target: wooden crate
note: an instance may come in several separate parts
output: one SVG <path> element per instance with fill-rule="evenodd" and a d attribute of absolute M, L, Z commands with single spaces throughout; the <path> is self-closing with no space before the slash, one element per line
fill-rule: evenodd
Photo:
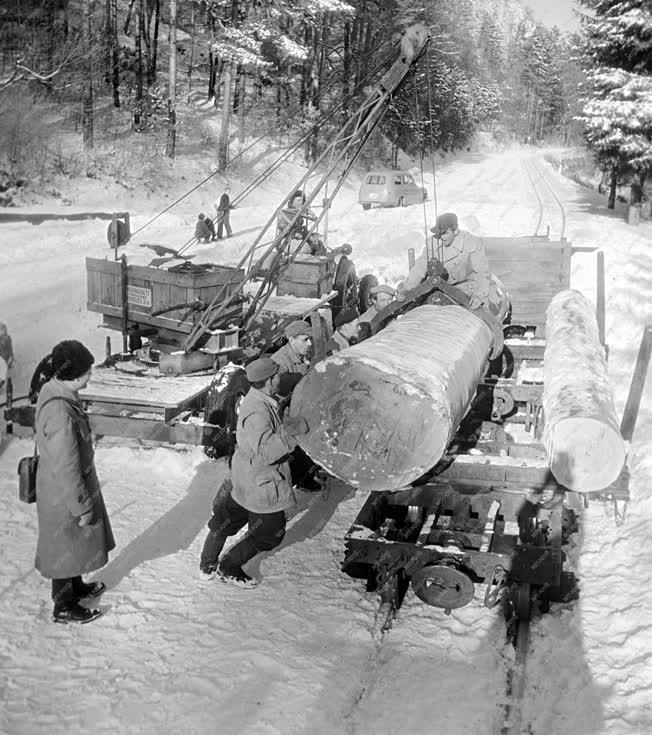
<path fill-rule="evenodd" d="M 226 282 L 236 275 L 235 279 L 228 291 L 230 295 L 244 279 L 244 270 L 225 266 L 216 266 L 208 273 L 187 273 L 171 272 L 160 268 L 130 265 L 127 270 L 128 292 L 128 321 L 187 334 L 203 312 L 182 308 L 153 317 L 152 313 L 173 305 L 191 303 L 199 299 L 209 304 Z M 101 313 L 107 318 L 122 318 L 121 283 L 121 263 L 116 261 L 86 258 L 87 278 L 87 306 L 89 310 Z"/>
<path fill-rule="evenodd" d="M 300 256 L 292 263 L 282 275 L 278 283 L 277 293 L 280 297 L 290 295 L 305 298 L 316 298 L 320 299 L 330 293 L 333 281 L 335 268 L 334 261 L 325 257 L 309 256 Z"/>
<path fill-rule="evenodd" d="M 572 252 L 571 244 L 564 242 L 546 242 L 516 238 L 495 239 L 487 238 L 484 243 L 491 271 L 502 281 L 511 297 L 513 323 L 532 325 L 536 327 L 538 336 L 545 336 L 545 312 L 553 296 L 559 292 L 570 287 L 570 260 Z"/>

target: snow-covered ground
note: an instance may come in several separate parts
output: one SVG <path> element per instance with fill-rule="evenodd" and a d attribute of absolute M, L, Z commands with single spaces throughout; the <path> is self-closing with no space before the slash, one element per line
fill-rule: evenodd
<path fill-rule="evenodd" d="M 147 448 L 113 439 L 99 441 L 96 461 L 118 545 L 108 566 L 96 575 L 110 586 L 101 603 L 106 615 L 88 627 L 56 626 L 50 622 L 49 584 L 32 569 L 37 527 L 35 510 L 16 501 L 17 460 L 32 450 L 28 439 L 11 439 L 0 450 L 0 733 L 28 735 L 82 733 L 239 733 L 257 735 L 403 733 L 489 734 L 497 725 L 506 667 L 512 657 L 499 614 L 483 607 L 481 588 L 472 603 L 448 616 L 423 604 L 409 592 L 391 632 L 381 641 L 371 636 L 377 601 L 338 569 L 343 555 L 342 538 L 365 498 L 338 485 L 293 517 L 282 546 L 252 563 L 249 571 L 263 581 L 255 591 L 197 582 L 196 568 L 213 496 L 226 472 L 225 464 L 209 462 L 199 449 Z M 580 601 L 553 606 L 552 613 L 534 624 L 525 695 L 525 718 L 534 733 L 639 734 L 652 733 L 652 502 L 648 494 L 652 465 L 647 437 L 652 429 L 651 392 L 647 388 L 630 456 L 632 498 L 625 526 L 616 527 L 608 509 L 595 502 L 581 516 L 581 530 L 567 556 L 581 583 Z M 37 360 L 60 338 L 79 337 L 102 356 L 105 336 L 97 315 L 87 313 L 84 258 L 107 255 L 103 223 L 52 223 L 2 226 L 0 257 L 0 320 L 7 321 L 15 343 L 17 393 L 22 393 Z M 652 316 L 652 224 L 629 227 L 620 215 L 608 212 L 601 197 L 557 176 L 545 163 L 540 165 L 567 208 L 567 236 L 574 245 L 598 245 L 606 252 L 609 361 L 618 411 L 622 412 L 643 326 Z M 538 218 L 537 202 L 521 162 L 533 152 L 524 149 L 500 154 L 470 154 L 437 166 L 438 211 L 456 210 L 462 225 L 480 234 L 531 235 Z M 359 273 L 373 271 L 392 284 L 405 273 L 408 247 L 423 247 L 425 215 L 420 207 L 362 212 L 354 184 L 344 188 L 330 215 L 329 244 L 352 243 Z M 202 250 L 198 262 L 214 258 L 233 263 L 298 175 L 287 170 L 231 215 L 236 238 Z M 134 259 L 141 241 L 164 243 L 178 247 L 189 238 L 199 208 L 207 209 L 216 192 L 206 192 L 159 219 L 128 247 Z M 595 255 L 579 254 L 573 258 L 572 285 L 595 299 Z M 136 197 L 130 203 L 135 229 L 153 214 L 151 204 Z M 559 235 L 560 222 L 554 208 L 547 206 L 543 224 Z M 432 175 L 425 180 L 431 196 L 428 225 L 434 217 Z"/>

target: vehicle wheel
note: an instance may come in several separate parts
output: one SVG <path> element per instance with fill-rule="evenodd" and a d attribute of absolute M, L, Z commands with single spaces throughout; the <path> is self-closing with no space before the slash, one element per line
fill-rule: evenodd
<path fill-rule="evenodd" d="M 404 207 L 405 205 L 405 200 L 402 196 L 398 199 L 396 207 Z"/>
<path fill-rule="evenodd" d="M 428 199 L 428 194 L 427 190 L 424 189 L 423 192 L 423 201 L 427 201 Z"/>
<path fill-rule="evenodd" d="M 333 305 L 333 318 L 344 308 L 356 308 L 358 298 L 356 273 L 354 264 L 345 256 L 342 256 L 338 265 L 333 284 L 333 290 L 338 291 L 338 297 L 331 302 Z"/>
<path fill-rule="evenodd" d="M 361 315 L 371 306 L 371 298 L 370 291 L 374 286 L 378 285 L 378 280 L 373 274 L 367 274 L 359 281 L 358 290 L 358 310 Z"/>
<path fill-rule="evenodd" d="M 371 208 L 371 204 L 367 203 L 363 203 L 362 206 L 363 210 L 370 210 Z"/>
<path fill-rule="evenodd" d="M 228 456 L 233 453 L 235 446 L 235 433 L 240 405 L 243 397 L 247 394 L 250 386 L 243 366 L 229 366 L 217 373 L 208 391 L 204 411 L 204 421 L 217 427 L 204 427 L 203 434 L 204 452 L 213 458 Z"/>

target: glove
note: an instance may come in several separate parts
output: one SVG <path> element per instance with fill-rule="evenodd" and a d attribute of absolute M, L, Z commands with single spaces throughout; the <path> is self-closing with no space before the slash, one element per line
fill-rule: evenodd
<path fill-rule="evenodd" d="M 284 419 L 283 423 L 288 432 L 294 436 L 307 434 L 310 431 L 306 420 L 303 416 L 296 416 L 292 417 L 288 416 Z"/>
<path fill-rule="evenodd" d="M 91 524 L 93 517 L 95 511 L 92 510 L 85 513 L 79 517 L 78 522 L 78 527 L 83 527 L 87 526 Z"/>
<path fill-rule="evenodd" d="M 405 286 L 402 281 L 397 287 L 395 299 L 400 302 L 405 301 L 406 297 L 406 290 Z"/>

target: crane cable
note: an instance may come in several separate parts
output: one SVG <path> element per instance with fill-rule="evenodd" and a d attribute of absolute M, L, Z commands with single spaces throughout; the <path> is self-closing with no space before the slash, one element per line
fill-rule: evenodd
<path fill-rule="evenodd" d="M 217 169 L 166 207 L 131 234 L 130 239 L 144 230 L 161 216 L 169 211 L 217 175 L 224 172 L 219 169 Z M 258 143 L 276 131 L 278 126 L 276 126 L 267 130 L 249 145 L 237 154 L 229 161 L 229 165 L 236 161 Z M 375 73 L 386 61 L 385 59 L 364 77 L 356 87 L 361 86 L 368 77 Z M 332 116 L 332 111 L 324 114 L 319 122 L 321 124 Z M 357 92 L 355 88 L 348 97 L 343 100 L 344 103 Z M 323 91 L 327 91 L 329 87 L 337 81 L 335 77 L 333 80 Z M 183 246 L 184 249 L 197 238 L 192 238 L 191 241 Z M 235 201 L 241 201 L 243 197 L 239 196 Z M 379 49 L 374 49 L 375 53 Z"/>

